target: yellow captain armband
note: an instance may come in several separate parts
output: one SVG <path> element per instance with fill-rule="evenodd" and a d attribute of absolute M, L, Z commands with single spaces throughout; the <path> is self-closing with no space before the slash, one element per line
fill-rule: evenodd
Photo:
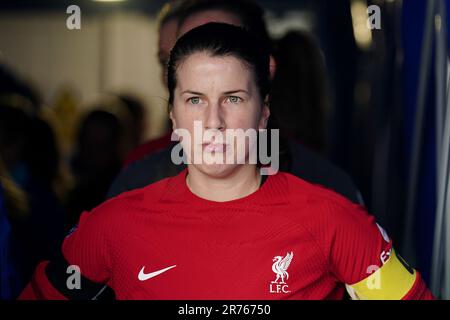
<path fill-rule="evenodd" d="M 416 271 L 406 264 L 406 263 L 392 248 L 392 253 L 389 258 L 382 267 L 368 268 L 368 273 L 372 273 L 368 277 L 354 284 L 346 285 L 347 290 L 351 297 L 356 300 L 400 300 L 407 294 L 414 285 L 417 275 Z"/>

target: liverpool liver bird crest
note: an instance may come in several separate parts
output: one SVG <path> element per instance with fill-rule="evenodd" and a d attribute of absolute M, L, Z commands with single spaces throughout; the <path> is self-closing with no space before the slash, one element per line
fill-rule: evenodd
<path fill-rule="evenodd" d="M 281 284 L 285 284 L 285 279 L 288 279 L 289 277 L 287 270 L 293 258 L 293 253 L 291 250 L 284 258 L 281 256 L 275 256 L 273 259 L 274 262 L 272 266 L 272 270 L 276 275 L 276 279 L 270 283 L 277 283 L 281 278 Z"/>

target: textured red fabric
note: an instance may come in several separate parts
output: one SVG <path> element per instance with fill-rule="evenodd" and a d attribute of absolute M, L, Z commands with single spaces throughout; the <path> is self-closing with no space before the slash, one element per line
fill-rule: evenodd
<path fill-rule="evenodd" d="M 44 261 L 39 264 L 36 269 L 31 282 L 27 285 L 19 297 L 19 300 L 41 300 L 45 299 L 60 300 L 68 300 L 52 286 L 48 280 L 45 274 L 45 268 L 49 261 Z"/>
<path fill-rule="evenodd" d="M 370 267 L 383 265 L 380 256 L 384 250 L 390 250 L 392 242 L 384 239 L 372 216 L 368 215 L 363 208 L 328 190 L 308 183 L 287 173 L 280 173 L 269 177 L 259 190 L 244 198 L 221 203 L 202 199 L 190 192 L 185 183 L 186 170 L 180 174 L 143 188 L 125 193 L 106 202 L 89 213 L 83 213 L 78 228 L 63 242 L 62 251 L 69 263 L 78 265 L 83 275 L 93 281 L 105 283 L 113 288 L 118 299 L 342 299 L 345 285 L 359 282 L 371 274 Z M 58 298 L 57 293 L 49 289 L 44 275 L 35 277 L 33 287 L 44 287 L 35 298 Z M 405 299 L 419 299 L 432 297 L 419 276 L 416 283 Z M 138 278 L 169 267 L 173 268 L 146 280 Z M 27 292 L 21 298 L 31 298 Z M 285 261 L 292 257 L 290 264 Z M 279 259 L 285 263 L 276 263 Z M 44 271 L 38 268 L 37 273 Z"/>
<path fill-rule="evenodd" d="M 419 272 L 417 272 L 417 278 L 413 286 L 413 287 L 402 300 L 434 300 L 435 298 L 432 294 L 428 289 L 423 281 Z"/>

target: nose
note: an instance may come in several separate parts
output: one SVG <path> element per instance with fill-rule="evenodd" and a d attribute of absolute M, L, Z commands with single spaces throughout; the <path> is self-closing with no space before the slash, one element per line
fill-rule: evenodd
<path fill-rule="evenodd" d="M 218 103 L 214 103 L 209 105 L 206 112 L 205 127 L 205 129 L 213 129 L 223 131 L 225 128 L 223 117 L 222 110 L 219 104 Z"/>

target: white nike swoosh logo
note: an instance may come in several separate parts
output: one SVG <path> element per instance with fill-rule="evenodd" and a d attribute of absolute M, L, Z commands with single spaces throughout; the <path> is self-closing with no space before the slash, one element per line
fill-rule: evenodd
<path fill-rule="evenodd" d="M 159 275 L 177 266 L 175 265 L 168 267 L 157 271 L 146 274 L 144 271 L 145 266 L 143 266 L 139 273 L 138 278 L 141 281 L 145 281 L 149 279 Z"/>

